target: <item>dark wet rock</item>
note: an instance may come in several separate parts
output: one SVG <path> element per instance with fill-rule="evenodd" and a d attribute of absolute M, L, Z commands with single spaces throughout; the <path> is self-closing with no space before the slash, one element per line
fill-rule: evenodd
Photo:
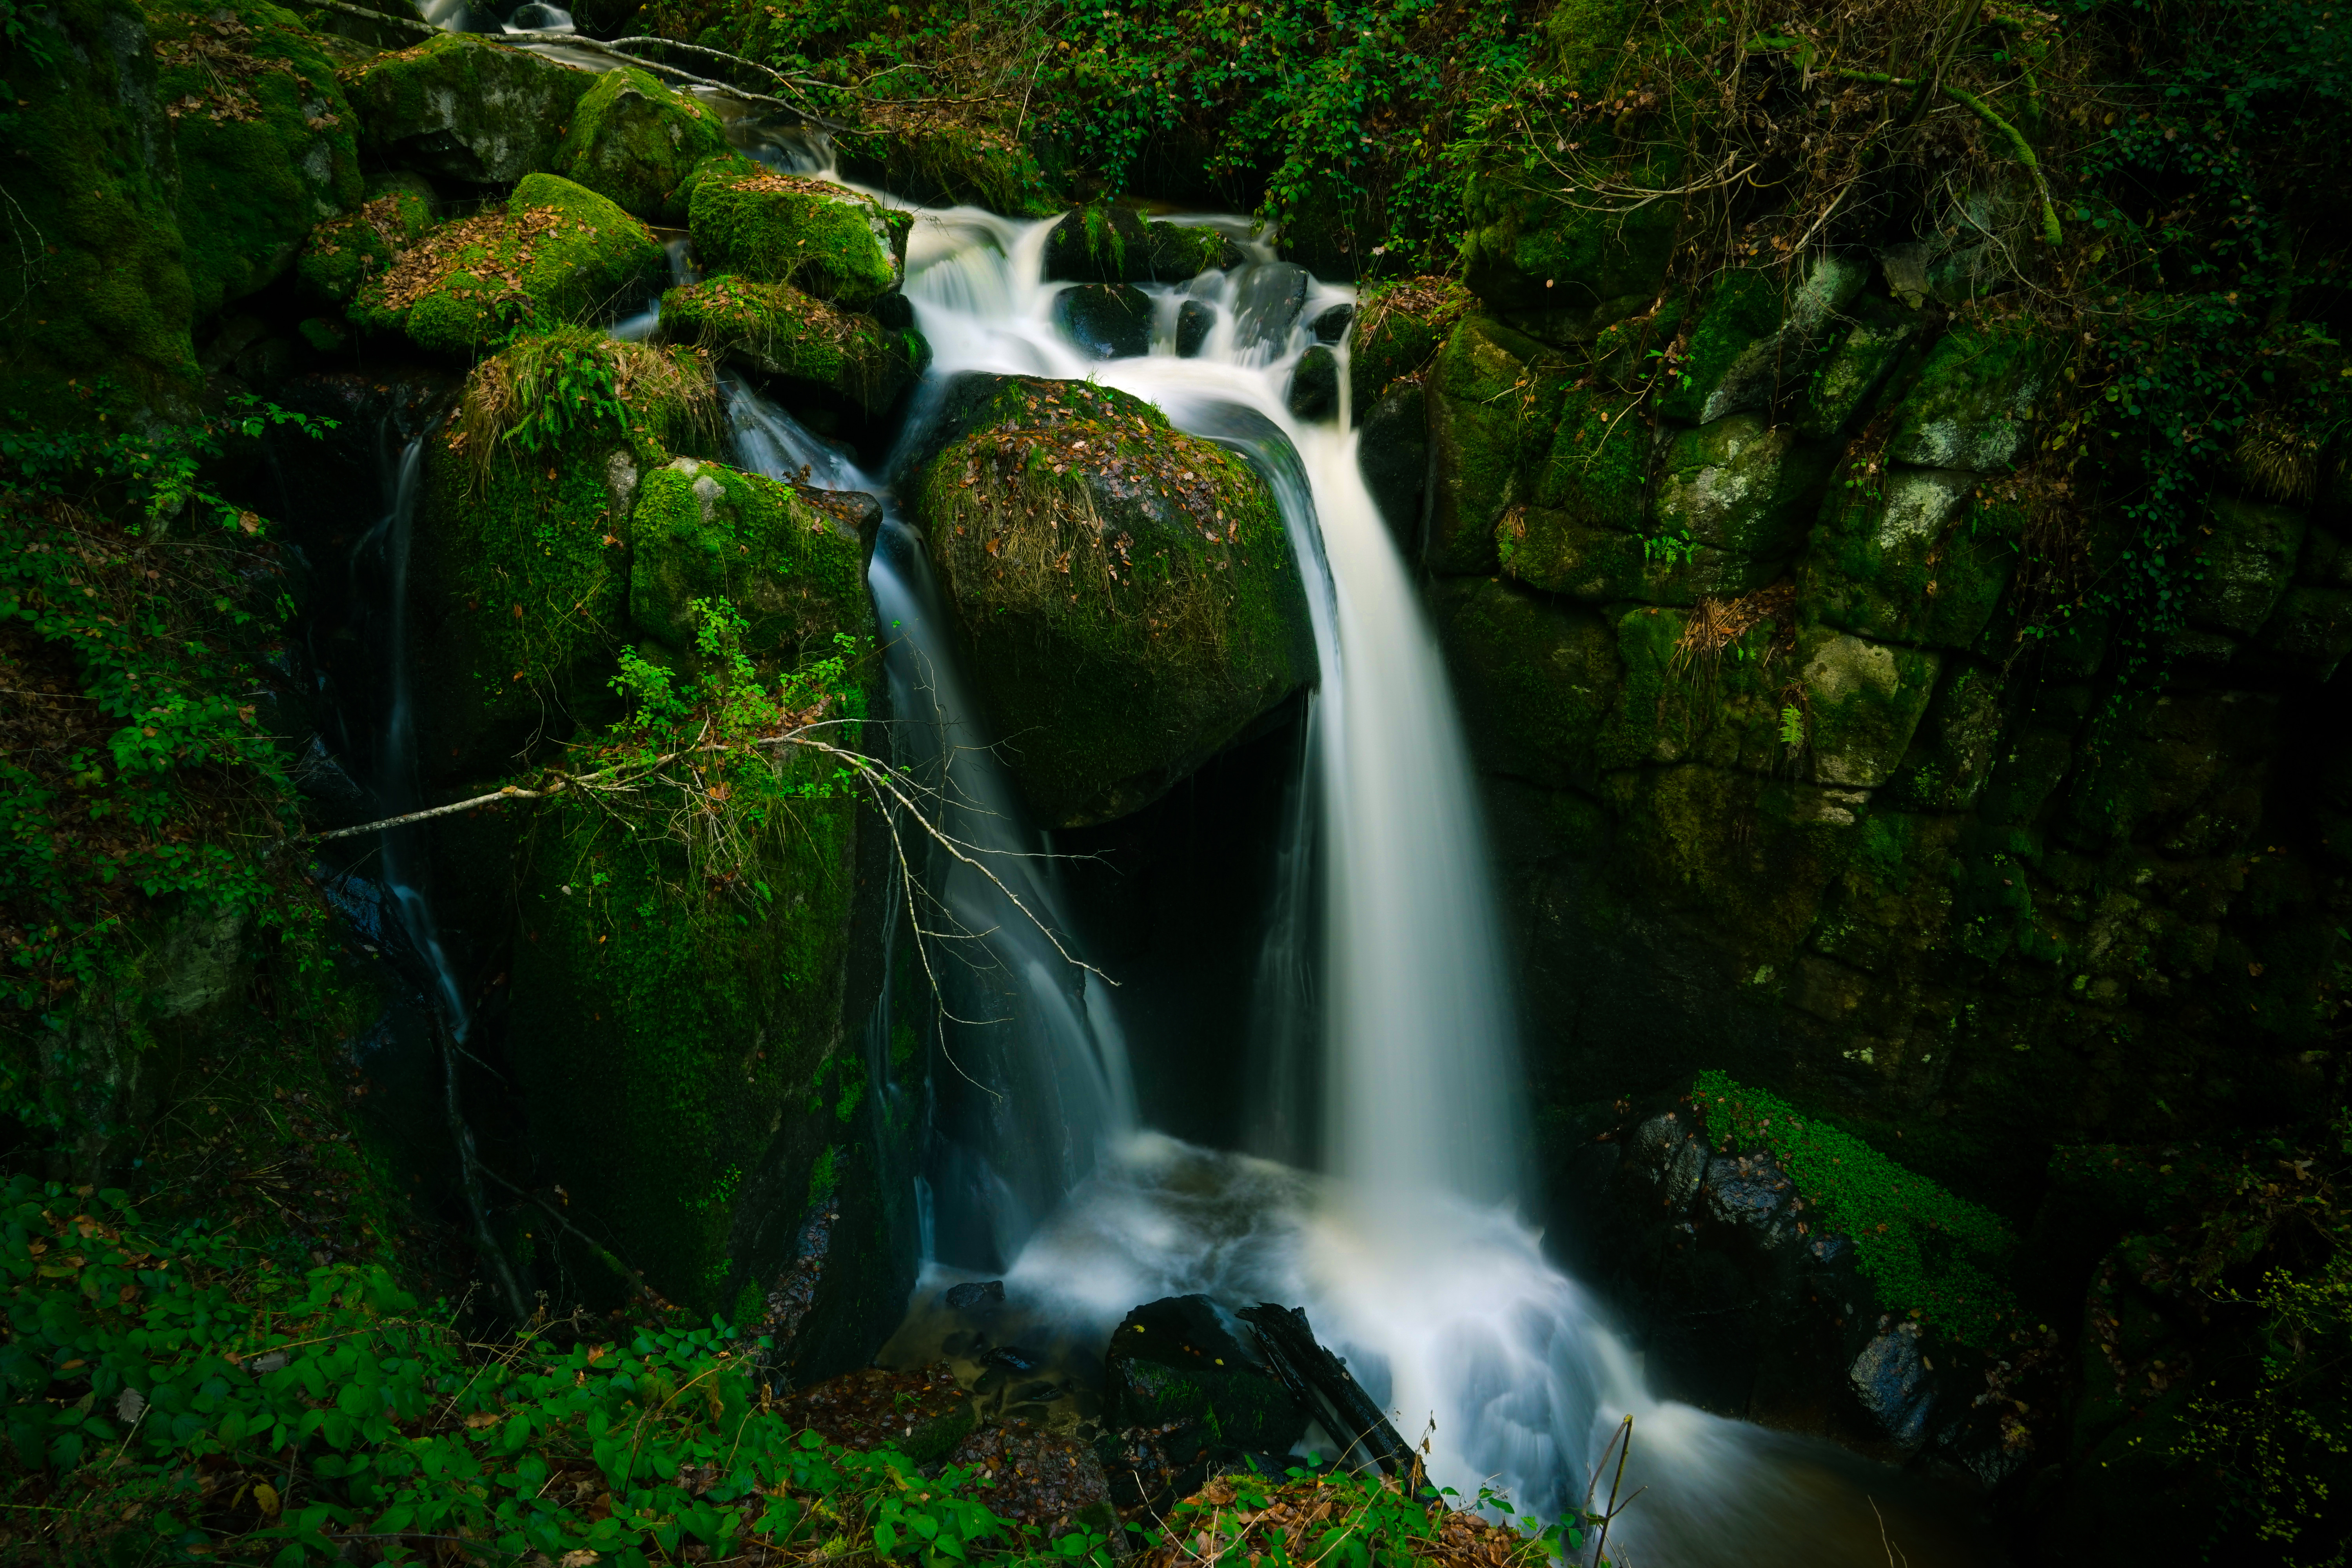
<path fill-rule="evenodd" d="M 1855 1358 L 1848 1372 L 1856 1396 L 1896 1445 L 1905 1449 L 1916 1448 L 1924 1439 L 1937 1398 L 1923 1360 L 1917 1326 L 1905 1321 L 1876 1334 Z"/>
<path fill-rule="evenodd" d="M 1150 352 L 1153 313 L 1151 300 L 1139 289 L 1115 283 L 1082 284 L 1064 291 L 1055 301 L 1055 319 L 1067 340 L 1098 360 L 1142 356 Z"/>
<path fill-rule="evenodd" d="M 1177 323 L 1175 347 L 1178 357 L 1188 358 L 1196 357 L 1205 345 L 1216 321 L 1216 310 L 1203 301 L 1187 300 L 1180 307 Z"/>
<path fill-rule="evenodd" d="M 1115 206 L 1089 206 L 1074 209 L 1047 236 L 1043 273 L 1046 280 L 1104 283 L 1181 282 L 1207 271 L 1241 265 L 1244 257 L 1238 247 L 1213 228 L 1147 221 L 1131 209 Z"/>
<path fill-rule="evenodd" d="M 1425 394 L 1417 383 L 1408 383 L 1390 390 L 1368 414 L 1358 411 L 1362 436 L 1358 445 L 1358 464 L 1381 517 L 1406 560 L 1416 559 L 1420 547 L 1427 489 L 1429 455 Z"/>
<path fill-rule="evenodd" d="M 1338 410 L 1339 370 L 1337 359 L 1330 349 L 1318 345 L 1307 350 L 1296 365 L 1286 398 L 1287 408 L 1295 417 L 1310 422 L 1334 417 Z"/>
<path fill-rule="evenodd" d="M 1002 1279 L 982 1282 L 964 1282 L 950 1288 L 942 1297 L 943 1303 L 950 1310 L 964 1311 L 1002 1304 L 1005 1299 L 1005 1289 Z"/>
<path fill-rule="evenodd" d="M 1355 306 L 1341 302 L 1329 307 L 1317 315 L 1310 324 L 1310 330 L 1318 344 L 1336 344 L 1345 337 L 1355 314 Z"/>
<path fill-rule="evenodd" d="M 1290 1390 L 1265 1365 L 1257 1350 L 1241 1336 L 1247 1331 L 1206 1296 L 1192 1295 L 1156 1301 L 1132 1310 L 1113 1334 L 1106 1363 L 1106 1414 L 1113 1428 L 1199 1428 L 1213 1434 L 1221 1446 L 1276 1452 L 1286 1451 L 1306 1431 L 1307 1414 Z"/>
<path fill-rule="evenodd" d="M 1286 342 L 1304 306 L 1311 279 L 1305 268 L 1280 262 L 1255 266 L 1241 274 L 1234 299 L 1238 347 L 1277 347 Z"/>

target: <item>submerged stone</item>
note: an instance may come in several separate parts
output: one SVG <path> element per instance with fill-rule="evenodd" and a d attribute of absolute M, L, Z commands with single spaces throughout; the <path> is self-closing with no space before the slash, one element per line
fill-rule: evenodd
<path fill-rule="evenodd" d="M 603 73 L 573 110 L 570 126 L 554 155 L 554 171 L 607 197 L 640 219 L 676 226 L 686 223 L 688 203 L 680 188 L 701 161 L 728 153 L 724 128 L 716 113 L 699 100 L 671 89 L 647 72 L 625 67 Z"/>
<path fill-rule="evenodd" d="M 1315 662 L 1303 585 L 1270 490 L 1241 458 L 1210 442 L 1177 433 L 1150 404 L 1085 383 L 970 376 L 950 390 L 954 410 L 941 447 L 916 472 L 910 492 L 935 571 L 994 732 L 1006 738 L 1006 762 L 1041 822 L 1058 826 L 1108 820 L 1150 802 L 1310 679 Z"/>
<path fill-rule="evenodd" d="M 891 329 L 875 318 L 841 310 L 787 286 L 724 275 L 671 289 L 661 298 L 660 331 L 667 340 L 691 342 L 727 356 L 758 374 L 833 391 L 872 415 L 886 411 L 916 379 L 929 358 L 928 347 L 911 325 Z"/>
<path fill-rule="evenodd" d="M 1289 263 L 1276 262 L 1255 265 L 1241 272 L 1233 300 L 1236 348 L 1244 352 L 1254 347 L 1279 352 L 1286 343 L 1303 309 L 1312 279 L 1305 268 Z"/>
<path fill-rule="evenodd" d="M 912 216 L 833 184 L 776 173 L 742 157 L 709 160 L 694 172 L 688 206 L 695 254 L 709 271 L 736 273 L 763 282 L 783 283 L 847 309 L 866 309 L 898 288 L 904 277 L 906 248 Z"/>
<path fill-rule="evenodd" d="M 576 107 L 599 77 L 473 34 L 451 33 L 369 61 L 348 73 L 345 85 L 360 117 L 362 145 L 373 159 L 461 184 L 502 185 L 554 167 L 558 145 Z"/>
<path fill-rule="evenodd" d="M 1098 359 L 1137 357 L 1150 353 L 1154 313 L 1151 299 L 1139 289 L 1115 283 L 1079 284 L 1063 290 L 1054 301 L 1054 317 L 1065 338 L 1086 353 Z"/>

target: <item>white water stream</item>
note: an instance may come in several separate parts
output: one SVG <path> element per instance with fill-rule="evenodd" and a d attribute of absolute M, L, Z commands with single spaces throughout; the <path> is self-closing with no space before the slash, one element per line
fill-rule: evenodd
<path fill-rule="evenodd" d="M 1916 1563 L 1981 1561 L 1939 1554 L 1898 1479 L 1838 1450 L 1649 1397 L 1638 1364 L 1517 1213 L 1526 1157 L 1515 1027 L 1466 752 L 1431 627 L 1359 472 L 1349 423 L 1293 420 L 1283 395 L 1314 316 L 1349 293 L 1318 282 L 1297 314 L 1263 310 L 1280 265 L 1259 247 L 1245 268 L 1154 292 L 1160 331 L 1149 356 L 1096 362 L 1065 342 L 1051 319 L 1057 285 L 1040 281 L 1046 224 L 961 208 L 918 213 L 906 289 L 934 355 L 930 386 L 966 370 L 1097 381 L 1158 404 L 1177 426 L 1244 450 L 1272 482 L 1310 594 L 1321 675 L 1309 719 L 1309 766 L 1260 986 L 1265 1010 L 1295 1016 L 1302 973 L 1321 975 L 1322 1174 L 1187 1144 L 1141 1130 L 1108 991 L 1060 961 L 980 878 L 950 872 L 936 891 L 990 951 L 951 1010 L 1006 1022 L 949 1031 L 959 1068 L 1004 1097 L 949 1134 L 954 1156 L 932 1171 L 930 1257 L 918 1307 L 956 1279 L 1002 1272 L 1012 1312 L 1034 1333 L 1097 1348 L 1129 1308 L 1171 1293 L 1300 1305 L 1411 1441 L 1427 1437 L 1433 1478 L 1472 1496 L 1484 1482 L 1544 1516 L 1585 1502 L 1592 1467 L 1625 1414 L 1640 1433 L 1626 1486 L 1650 1489 L 1612 1532 L 1612 1558 L 1641 1564 L 1885 1562 L 1874 1505 Z M 1030 905 L 1062 928 L 1050 861 L 1017 858 L 1039 847 L 961 680 L 915 531 L 892 514 L 869 576 L 886 630 L 896 715 L 912 723 L 914 762 L 949 778 L 951 829 L 982 845 Z M 833 487 L 887 492 L 780 412 L 738 388 L 739 452 L 751 466 Z M 1216 305 L 1219 322 L 1198 358 L 1173 353 L 1175 311 L 1188 296 Z M 945 1236 L 977 1226 L 1005 1266 L 940 1267 Z M 1318 864 L 1324 887 L 1300 889 L 1299 868 Z M 1279 1062 L 1260 1076 L 1297 1081 Z"/>

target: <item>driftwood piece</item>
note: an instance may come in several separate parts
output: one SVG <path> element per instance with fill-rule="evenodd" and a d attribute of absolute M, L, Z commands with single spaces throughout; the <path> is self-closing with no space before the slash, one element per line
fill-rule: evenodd
<path fill-rule="evenodd" d="M 1360 1450 L 1384 1471 L 1412 1485 L 1420 1481 L 1418 1458 L 1340 1361 L 1316 1340 L 1304 1310 L 1265 1301 L 1237 1315 L 1252 1326 L 1267 1366 L 1349 1451 Z"/>

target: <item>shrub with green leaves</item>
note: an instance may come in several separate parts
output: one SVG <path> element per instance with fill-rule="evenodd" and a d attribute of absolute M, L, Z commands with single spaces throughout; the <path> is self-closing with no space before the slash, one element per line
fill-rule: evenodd
<path fill-rule="evenodd" d="M 1692 1093 L 1711 1141 L 1726 1152 L 1763 1149 L 1791 1179 L 1812 1214 L 1811 1227 L 1845 1235 L 1856 1247 L 1857 1266 L 1887 1308 L 1913 1314 L 1966 1345 L 1988 1346 L 2017 1310 L 2009 1287 L 1997 1276 L 2016 1247 L 2016 1236 L 1998 1215 L 1893 1161 L 1855 1137 L 1766 1091 L 1742 1086 L 1718 1071 L 1701 1072 Z"/>

